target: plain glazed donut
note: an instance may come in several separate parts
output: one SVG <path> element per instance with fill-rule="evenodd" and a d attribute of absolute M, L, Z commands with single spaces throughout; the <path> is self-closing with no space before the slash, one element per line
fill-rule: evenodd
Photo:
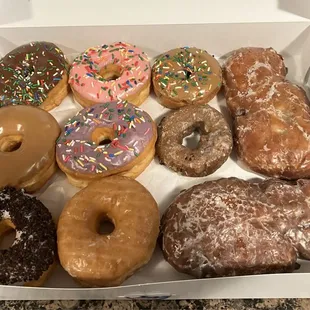
<path fill-rule="evenodd" d="M 45 110 L 50 110 L 59 105 L 68 93 L 68 77 L 67 73 L 68 63 L 62 51 L 57 46 L 52 43 L 46 42 L 34 42 L 20 46 L 9 53 L 0 60 L 0 106 L 13 105 L 30 105 L 39 107 Z"/>
<path fill-rule="evenodd" d="M 0 238 L 7 233 L 13 230 L 16 230 L 16 237 L 11 247 L 0 251 L 0 284 L 11 285 L 41 286 L 47 278 L 53 268 L 57 250 L 56 237 L 56 228 L 51 215 L 47 208 L 41 202 L 35 198 L 25 194 L 20 190 L 16 190 L 12 188 L 5 188 L 0 193 Z"/>
<path fill-rule="evenodd" d="M 156 146 L 156 152 L 161 163 L 173 170 L 185 176 L 200 177 L 208 175 L 215 171 L 226 161 L 232 150 L 232 136 L 229 127 L 221 113 L 208 105 L 201 105 L 197 106 L 191 105 L 172 112 L 163 118 L 158 128 L 158 140 Z M 191 149 L 182 145 L 183 138 L 193 133 L 194 131 L 198 131 L 200 135 L 200 140 L 196 149 Z"/>
<path fill-rule="evenodd" d="M 157 132 L 155 123 L 147 113 L 127 102 L 112 102 L 103 104 L 97 104 L 91 107 L 81 110 L 76 116 L 69 120 L 64 129 L 57 142 L 56 151 L 56 156 L 57 162 L 61 170 L 67 175 L 69 182 L 78 187 L 83 187 L 87 186 L 89 182 L 114 174 L 119 174 L 130 177 L 135 178 L 147 167 L 154 157 Z"/>
<path fill-rule="evenodd" d="M 34 192 L 40 189 L 54 173 L 57 167 L 55 159 L 55 142 L 59 135 L 60 129 L 58 124 L 51 114 L 41 109 L 29 106 L 9 106 L 0 109 L 0 188 L 7 186 L 24 189 L 28 192 Z"/>
<path fill-rule="evenodd" d="M 76 194 L 66 205 L 60 216 L 57 233 L 59 258 L 62 266 L 72 277 L 85 286 L 116 286 L 120 284 L 150 260 L 155 247 L 159 230 L 159 212 L 157 204 L 149 192 L 140 184 L 136 181 L 125 177 L 113 176 L 92 183 L 87 187 Z M 104 220 L 114 223 L 114 230 L 109 234 L 98 234 L 100 223 Z"/>
<path fill-rule="evenodd" d="M 159 56 L 156 60 L 152 70 L 152 78 L 154 90 L 162 105 L 168 108 L 174 109 L 191 104 L 204 104 L 210 101 L 217 94 L 221 87 L 222 81 L 222 71 L 220 66 L 216 59 L 210 55 L 204 50 L 193 48 L 184 47 L 171 50 Z"/>
<path fill-rule="evenodd" d="M 88 107 L 98 103 L 104 103 L 121 100 L 126 100 L 137 106 L 141 105 L 148 96 L 150 89 L 150 85 L 151 69 L 148 57 L 145 53 L 135 46 L 127 43 L 118 42 L 108 45 L 102 45 L 97 47 L 89 48 L 74 60 L 70 72 L 69 82 L 75 98 L 83 107 Z"/>

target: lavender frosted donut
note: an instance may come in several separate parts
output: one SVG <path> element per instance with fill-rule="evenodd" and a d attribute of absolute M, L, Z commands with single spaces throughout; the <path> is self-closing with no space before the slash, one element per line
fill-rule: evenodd
<path fill-rule="evenodd" d="M 61 170 L 67 175 L 69 182 L 76 186 L 81 187 L 87 186 L 89 182 L 107 176 L 117 174 L 135 178 L 144 170 L 154 157 L 157 134 L 156 125 L 150 116 L 144 111 L 127 102 L 109 102 L 111 103 L 98 104 L 80 111 L 71 119 L 67 123 L 56 144 L 56 156 L 57 162 Z"/>

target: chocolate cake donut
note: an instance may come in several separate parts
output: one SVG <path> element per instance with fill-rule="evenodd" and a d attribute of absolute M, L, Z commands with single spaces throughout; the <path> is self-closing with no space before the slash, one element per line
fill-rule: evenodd
<path fill-rule="evenodd" d="M 256 182 L 246 181 L 234 178 L 211 181 L 200 184 L 180 193 L 167 210 L 161 221 L 162 247 L 164 256 L 169 263 L 180 272 L 184 272 L 199 278 L 207 277 L 228 276 L 268 273 L 289 272 L 295 270 L 297 256 L 310 260 L 310 180 L 299 180 L 295 184 L 284 181 L 273 179 Z"/>
<path fill-rule="evenodd" d="M 52 268 L 57 250 L 56 237 L 56 229 L 51 215 L 46 207 L 37 199 L 28 195 L 24 194 L 22 190 L 18 190 L 11 188 L 5 188 L 0 193 L 0 237 L 12 230 L 16 230 L 16 237 L 11 247 L 7 249 L 0 250 L 0 284 L 11 285 L 18 285 L 37 286 L 42 285 Z"/>
<path fill-rule="evenodd" d="M 160 123 L 158 129 L 158 138 L 156 146 L 156 152 L 161 163 L 173 170 L 185 176 L 200 177 L 208 175 L 212 173 L 222 166 L 229 156 L 232 149 L 232 137 L 230 129 L 222 114 L 208 105 L 191 105 L 172 112 L 163 118 Z M 196 149 L 191 149 L 182 145 L 183 138 L 193 133 L 195 131 L 199 132 L 200 136 L 200 140 Z"/>

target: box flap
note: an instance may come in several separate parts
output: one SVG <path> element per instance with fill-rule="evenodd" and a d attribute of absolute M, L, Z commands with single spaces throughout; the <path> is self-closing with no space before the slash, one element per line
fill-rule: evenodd
<path fill-rule="evenodd" d="M 155 1 L 147 0 L 140 3 L 134 4 L 130 1 L 120 0 L 116 3 L 97 0 L 92 0 L 89 4 L 81 0 L 55 0 L 51 1 L 47 0 L 0 0 L 0 27 L 34 27 L 51 26 L 122 25 L 167 24 L 228 23 L 253 22 L 271 22 L 304 21 L 305 19 L 301 5 L 301 10 L 294 11 L 296 1 L 284 0 L 273 1 L 267 0 L 233 0 L 212 1 L 200 0 L 194 0 L 190 1 L 184 0 L 159 0 Z M 308 0 L 298 2 L 307 4 Z"/>
<path fill-rule="evenodd" d="M 293 1 L 289 0 L 278 0 L 278 9 L 286 12 L 291 13 L 297 16 L 297 15 L 302 17 L 310 19 L 310 1 L 308 0 L 297 0 Z"/>

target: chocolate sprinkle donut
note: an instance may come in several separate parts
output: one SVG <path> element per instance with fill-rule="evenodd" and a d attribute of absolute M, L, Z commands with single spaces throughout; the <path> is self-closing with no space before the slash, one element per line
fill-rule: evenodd
<path fill-rule="evenodd" d="M 0 61 L 0 107 L 10 105 L 24 105 L 41 106 L 48 96 L 50 92 L 67 74 L 68 63 L 62 51 L 54 43 L 43 42 L 33 42 L 18 47 L 7 54 Z"/>
<path fill-rule="evenodd" d="M 0 193 L 0 228 L 4 221 L 10 221 L 15 227 L 16 233 L 16 237 L 11 247 L 0 251 L 0 284 L 10 285 L 19 284 L 24 284 L 28 282 L 38 280 L 49 267 L 53 264 L 57 248 L 56 237 L 56 229 L 51 215 L 47 208 L 38 200 L 34 197 L 24 194 L 22 190 L 17 190 L 13 188 L 5 188 Z"/>
<path fill-rule="evenodd" d="M 217 170 L 227 159 L 231 152 L 233 143 L 231 131 L 222 114 L 213 108 L 207 105 L 203 105 L 199 106 L 191 105 L 172 112 L 161 121 L 158 128 L 158 133 L 159 137 L 156 146 L 156 152 L 161 163 L 166 165 L 171 169 L 185 176 L 198 177 L 206 176 Z M 198 131 L 200 135 L 200 140 L 196 149 L 191 149 L 182 145 L 183 138 L 193 133 L 194 131 Z"/>

